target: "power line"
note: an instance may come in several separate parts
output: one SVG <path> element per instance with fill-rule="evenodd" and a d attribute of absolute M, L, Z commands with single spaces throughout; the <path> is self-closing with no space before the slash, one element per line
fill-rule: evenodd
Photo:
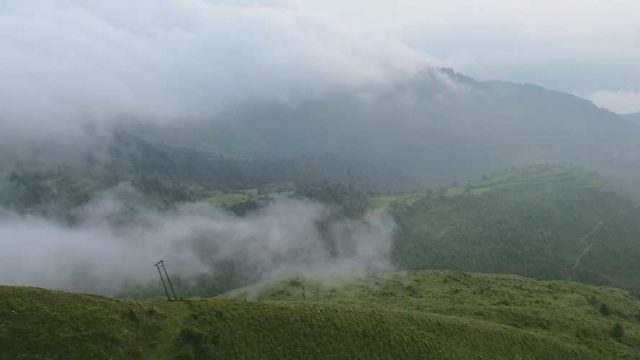
<path fill-rule="evenodd" d="M 169 301 L 177 301 L 178 299 L 168 273 L 164 264 L 164 260 L 159 260 L 154 266 L 157 268 L 164 290 L 166 296 Z M 171 291 L 171 296 L 167 287 L 167 282 Z M 166 277 L 166 282 L 164 281 Z"/>

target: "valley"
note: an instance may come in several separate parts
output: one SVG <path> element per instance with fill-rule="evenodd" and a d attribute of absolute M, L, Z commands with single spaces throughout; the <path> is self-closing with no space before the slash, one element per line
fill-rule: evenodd
<path fill-rule="evenodd" d="M 412 360 L 640 360 L 640 51 L 640 3 L 636 0 L 495 1 L 159 0 L 147 1 L 1 0 L 0 11 L 0 360 Z"/>

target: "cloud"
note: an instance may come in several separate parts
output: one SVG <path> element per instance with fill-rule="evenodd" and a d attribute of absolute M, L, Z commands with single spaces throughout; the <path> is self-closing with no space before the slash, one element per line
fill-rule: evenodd
<path fill-rule="evenodd" d="M 35 216 L 22 216 L 9 212 L 0 213 L 0 242 L 3 248 L 0 254 L 0 284 L 26 285 L 111 294 L 121 291 L 125 284 L 142 284 L 157 280 L 153 263 L 163 258 L 173 276 L 190 277 L 201 275 L 219 276 L 237 286 L 247 285 L 246 281 L 270 279 L 286 275 L 290 276 L 350 274 L 362 274 L 373 269 L 388 269 L 393 221 L 382 213 L 371 214 L 363 221 L 344 220 L 330 222 L 328 228 L 321 232 L 317 224 L 328 216 L 329 209 L 315 202 L 282 198 L 277 199 L 264 208 L 241 218 L 212 207 L 193 204 L 176 213 L 159 212 L 142 207 L 137 201 L 136 193 L 129 186 L 119 186 L 95 199 L 82 210 L 80 222 L 73 227 Z"/>
<path fill-rule="evenodd" d="M 7 0 L 0 4 L 0 97 L 4 100 L 0 112 L 0 126 L 4 131 L 15 130 L 49 135 L 51 131 L 68 131 L 69 127 L 121 118 L 151 118 L 157 121 L 182 121 L 195 118 L 209 118 L 225 107 L 247 101 L 291 101 L 336 90 L 365 91 L 387 86 L 418 71 L 428 63 L 428 56 L 412 50 L 396 39 L 350 27 L 329 16 L 306 10 L 287 2 L 218 2 L 199 0 L 84 1 L 76 0 Z"/>
<path fill-rule="evenodd" d="M 631 90 L 600 90 L 589 96 L 590 99 L 598 106 L 620 114 L 627 114 L 640 112 L 640 92 Z"/>
<path fill-rule="evenodd" d="M 532 83 L 573 93 L 590 93 L 603 88 L 622 88 L 634 86 L 640 82 L 640 37 L 638 17 L 640 10 L 640 2 L 636 0 L 562 0 L 498 0 L 480 1 L 458 0 L 399 0 L 395 1 L 373 0 L 368 1 L 302 0 L 303 5 L 316 11 L 324 11 L 365 27 L 376 28 L 399 37 L 415 48 L 424 50 L 459 70 L 480 79 L 495 79 Z"/>

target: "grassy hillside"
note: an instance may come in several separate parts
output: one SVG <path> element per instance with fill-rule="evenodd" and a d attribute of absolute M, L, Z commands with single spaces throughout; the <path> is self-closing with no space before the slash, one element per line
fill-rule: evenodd
<path fill-rule="evenodd" d="M 356 280 L 311 281 L 289 280 L 265 286 L 258 286 L 231 292 L 228 297 L 261 301 L 309 303 L 351 307 L 361 309 L 408 313 L 440 321 L 442 328 L 437 331 L 439 340 L 456 344 L 475 355 L 469 357 L 459 356 L 454 358 L 510 358 L 612 358 L 635 358 L 640 341 L 640 302 L 622 290 L 589 286 L 574 282 L 558 281 L 538 281 L 517 276 L 453 272 L 433 272 L 421 271 L 380 274 Z M 461 329 L 449 332 L 447 320 L 455 319 L 472 328 L 476 335 L 468 339 Z M 624 338 L 615 339 L 611 332 L 617 323 L 624 329 Z M 507 330 L 500 340 L 492 339 L 484 332 Z M 494 346 L 486 354 L 482 346 Z M 538 349 L 534 344 L 538 344 L 549 351 Z M 479 339 L 481 344 L 473 343 Z"/>
<path fill-rule="evenodd" d="M 598 176 L 580 168 L 557 166 L 533 166 L 499 173 L 465 185 L 457 185 L 427 194 L 418 200 L 393 202 L 390 207 L 398 226 L 393 258 L 399 267 L 409 269 L 451 269 L 468 271 L 517 274 L 544 279 L 572 279 L 592 283 L 610 285 L 640 291 L 640 280 L 636 275 L 640 269 L 640 209 L 637 202 L 616 192 Z"/>
<path fill-rule="evenodd" d="M 104 359 L 139 359 L 154 346 L 165 317 L 153 308 L 136 303 L 120 301 L 103 297 L 75 294 L 32 288 L 0 287 L 0 360 Z"/>
<path fill-rule="evenodd" d="M 313 281 L 292 280 L 237 290 L 222 298 L 196 299 L 174 302 L 153 300 L 137 303 L 92 296 L 29 288 L 0 287 L 0 359 L 334 359 L 634 359 L 640 356 L 640 302 L 620 290 L 592 287 L 570 282 L 542 282 L 518 277 L 445 272 L 404 272 L 375 275 L 355 280 Z"/>

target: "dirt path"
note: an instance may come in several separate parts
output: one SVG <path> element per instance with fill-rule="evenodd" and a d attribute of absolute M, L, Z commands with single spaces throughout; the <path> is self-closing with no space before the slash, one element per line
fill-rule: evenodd
<path fill-rule="evenodd" d="M 587 255 L 590 251 L 594 243 L 589 243 L 586 241 L 604 227 L 604 221 L 601 220 L 595 228 L 590 232 L 581 238 L 578 243 L 581 244 L 585 244 L 586 246 L 580 253 L 576 259 L 574 264 L 571 270 L 574 270 L 579 267 L 581 261 L 583 257 Z"/>
<path fill-rule="evenodd" d="M 578 243 L 586 245 L 577 257 L 571 270 L 577 269 L 580 265 L 581 261 L 591 250 L 594 244 L 593 242 L 588 242 L 589 239 L 599 231 L 605 227 L 606 223 L 637 209 L 640 208 L 640 202 L 637 205 L 628 209 L 619 212 L 605 219 L 599 221 L 592 231 L 591 231 L 581 238 Z"/>
<path fill-rule="evenodd" d="M 153 305 L 159 308 L 167 317 L 159 334 L 157 339 L 158 343 L 156 347 L 146 354 L 145 358 L 149 360 L 169 360 L 172 352 L 172 346 L 182 327 L 184 320 L 188 313 L 186 306 L 183 302 L 160 302 Z"/>

